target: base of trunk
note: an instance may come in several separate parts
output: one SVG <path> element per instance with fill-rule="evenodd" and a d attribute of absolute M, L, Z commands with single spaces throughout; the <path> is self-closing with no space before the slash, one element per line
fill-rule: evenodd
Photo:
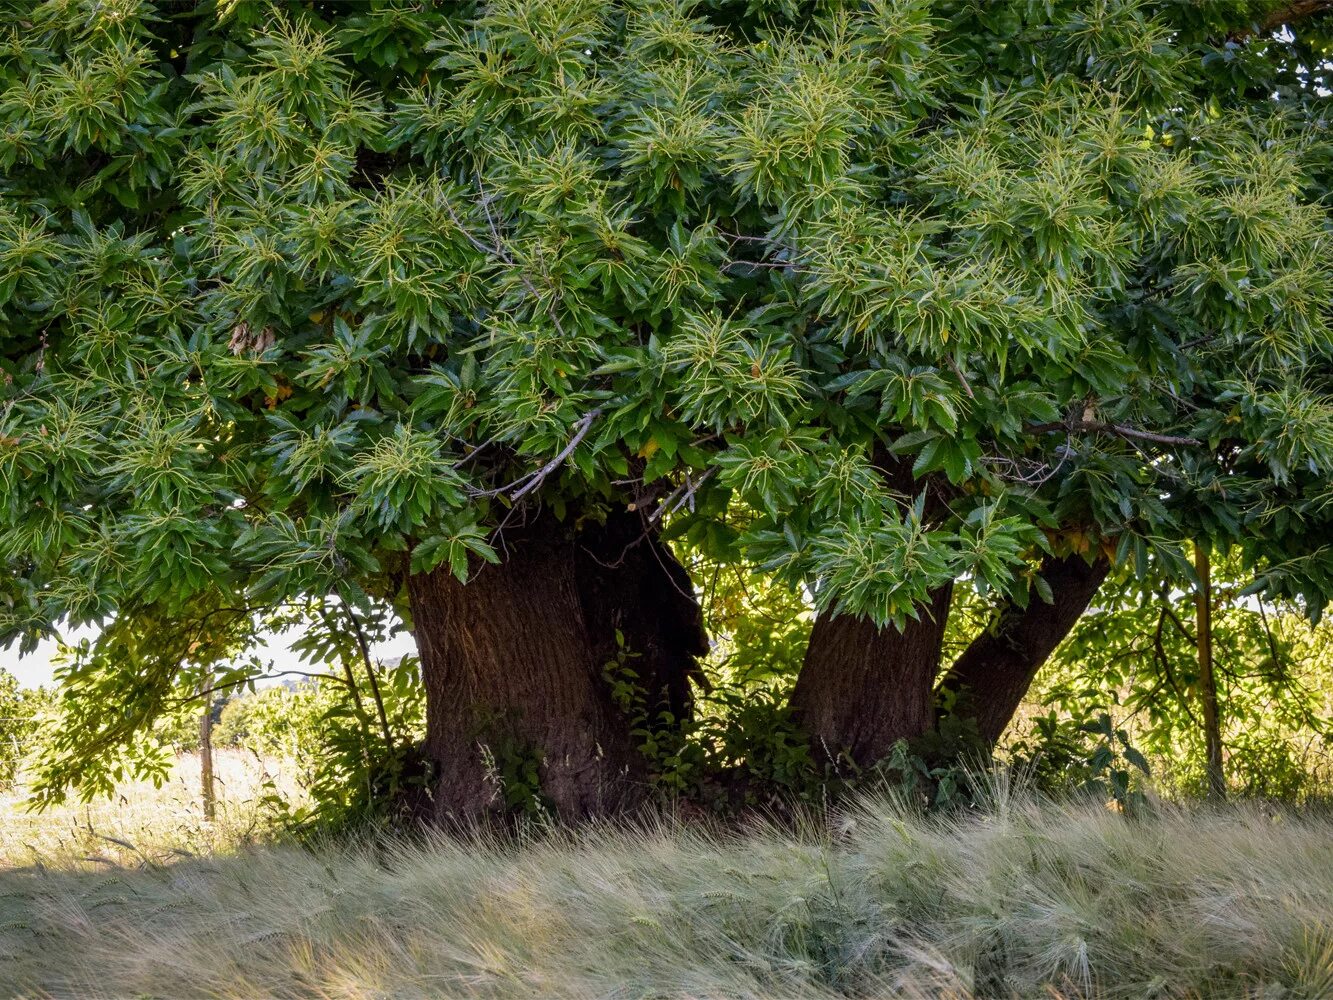
<path fill-rule="evenodd" d="M 931 601 L 902 632 L 891 625 L 880 629 L 867 619 L 838 615 L 822 615 L 816 620 L 791 702 L 797 719 L 812 739 L 816 760 L 830 762 L 839 770 L 849 761 L 861 768 L 885 758 L 898 740 L 917 738 L 933 726 L 933 686 L 939 665 L 952 588 L 947 586 L 933 592 Z"/>
<path fill-rule="evenodd" d="M 578 529 L 543 512 L 521 528 L 505 529 L 502 564 L 482 566 L 465 586 L 443 568 L 410 577 L 408 587 L 427 700 L 426 754 L 434 762 L 436 811 L 441 820 L 464 821 L 503 812 L 537 795 L 567 820 L 600 815 L 631 805 L 642 797 L 642 764 L 630 734 L 630 712 L 613 695 L 604 670 L 616 657 L 619 629 L 635 670 L 644 681 L 643 703 L 688 712 L 690 674 L 703 641 L 699 612 L 683 570 L 656 538 L 646 535 L 639 517 L 615 511 L 604 524 L 588 520 Z"/>

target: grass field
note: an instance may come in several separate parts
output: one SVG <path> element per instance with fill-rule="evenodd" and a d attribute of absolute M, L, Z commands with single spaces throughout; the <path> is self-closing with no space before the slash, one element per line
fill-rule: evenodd
<path fill-rule="evenodd" d="M 1323 998 L 1333 996 L 1333 821 L 1242 806 L 1209 811 L 1163 807 L 1131 820 L 1097 805 L 1057 806 L 999 789 L 990 812 L 950 820 L 921 818 L 879 799 L 795 832 L 768 826 L 725 835 L 666 823 L 636 833 L 588 831 L 501 845 L 431 839 L 304 849 L 251 843 L 261 824 L 253 799 L 259 779 L 233 759 L 220 822 L 206 825 L 197 814 L 189 771 L 164 791 L 131 790 L 122 802 L 35 819 L 8 809 L 0 821 L 0 994 L 35 997 L 608 997 L 1204 997 Z"/>
<path fill-rule="evenodd" d="M 168 783 L 158 788 L 147 782 L 122 783 L 113 798 L 84 803 L 74 800 L 38 813 L 27 809 L 22 789 L 0 796 L 0 871 L 37 865 L 60 870 L 162 864 L 185 857 L 215 855 L 272 838 L 271 812 L 262 805 L 266 782 L 286 797 L 300 796 L 292 775 L 282 761 L 263 759 L 239 750 L 215 751 L 215 778 L 218 795 L 215 821 L 206 822 L 202 814 L 199 761 L 195 755 L 181 755 Z"/>

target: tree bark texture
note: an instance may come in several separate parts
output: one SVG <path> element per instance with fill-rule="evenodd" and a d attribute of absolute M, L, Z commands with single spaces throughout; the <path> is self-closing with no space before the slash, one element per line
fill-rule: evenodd
<path fill-rule="evenodd" d="M 689 710 L 689 677 L 696 668 L 694 657 L 707 649 L 699 610 L 683 568 L 635 514 L 614 510 L 603 524 L 588 518 L 579 527 L 542 512 L 523 526 L 504 530 L 501 565 L 483 565 L 464 586 L 444 568 L 409 577 L 408 590 L 427 699 L 426 755 L 434 762 L 436 813 L 441 820 L 469 821 L 502 810 L 506 761 L 537 759 L 541 792 L 563 818 L 574 819 L 607 813 L 634 803 L 641 795 L 641 766 L 630 732 L 632 714 L 614 700 L 603 671 L 616 654 L 618 628 L 632 657 L 628 664 L 643 678 L 642 704 L 683 714 Z"/>
<path fill-rule="evenodd" d="M 919 609 L 919 618 L 908 621 L 903 632 L 891 625 L 881 629 L 865 618 L 825 613 L 816 619 L 791 702 L 797 720 L 811 737 L 817 760 L 841 762 L 844 754 L 858 766 L 870 765 L 886 756 L 897 740 L 916 738 L 933 726 L 933 685 L 938 670 L 953 585 L 946 585 L 933 592 L 929 603 Z"/>
<path fill-rule="evenodd" d="M 861 767 L 883 758 L 898 740 L 918 737 L 934 725 L 933 688 L 939 668 L 952 591 L 952 583 L 933 590 L 928 601 L 901 632 L 891 625 L 881 629 L 865 618 L 828 614 L 817 617 L 791 702 L 797 720 L 811 737 L 816 761 L 840 760 L 844 754 Z M 911 460 L 878 447 L 873 461 L 888 488 L 907 500 L 925 493 L 924 514 L 927 523 L 937 523 L 948 514 L 949 485 L 934 477 L 914 478 Z"/>
<path fill-rule="evenodd" d="M 1050 587 L 1055 602 L 1048 604 L 1034 597 L 1025 609 L 1011 603 L 1003 608 L 988 629 L 975 638 L 953 665 L 940 684 L 936 703 L 954 702 L 949 709 L 975 721 L 982 739 L 993 747 L 1006 728 L 1043 663 L 1070 632 L 1091 601 L 1109 571 L 1109 562 L 1102 557 L 1090 564 L 1079 555 L 1045 558 L 1039 571 Z"/>

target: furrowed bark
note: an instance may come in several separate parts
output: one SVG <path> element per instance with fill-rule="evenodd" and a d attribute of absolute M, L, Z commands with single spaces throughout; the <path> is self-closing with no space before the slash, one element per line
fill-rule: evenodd
<path fill-rule="evenodd" d="M 933 726 L 933 685 L 939 666 L 952 589 L 950 584 L 933 591 L 931 600 L 901 632 L 892 625 L 880 629 L 867 619 L 842 615 L 822 615 L 816 620 L 791 702 L 797 720 L 811 737 L 817 759 L 839 761 L 844 754 L 859 767 L 868 766 L 885 757 L 897 741 L 921 735 Z"/>
<path fill-rule="evenodd" d="M 468 821 L 502 811 L 504 798 L 496 766 L 517 758 L 537 758 L 540 789 L 562 818 L 575 819 L 604 814 L 633 804 L 641 795 L 641 764 L 630 733 L 631 714 L 613 699 L 603 669 L 615 657 L 617 628 L 623 633 L 632 668 L 644 679 L 643 703 L 689 712 L 688 677 L 695 668 L 694 658 L 706 645 L 688 577 L 663 544 L 645 533 L 639 517 L 614 511 L 603 525 L 588 519 L 579 529 L 543 513 L 521 528 L 505 530 L 505 562 L 481 567 L 465 586 L 443 568 L 409 578 L 408 589 L 427 698 L 426 755 L 435 763 L 435 810 L 441 820 Z"/>
<path fill-rule="evenodd" d="M 1007 727 L 1042 664 L 1074 627 L 1110 570 L 1109 562 L 1101 557 L 1090 564 L 1079 555 L 1045 558 L 1039 572 L 1052 589 L 1053 605 L 1034 598 L 1026 609 L 1010 604 L 1003 608 L 987 630 L 977 636 L 951 667 L 937 689 L 936 704 L 952 701 L 952 711 L 975 721 L 982 739 L 992 747 Z"/>

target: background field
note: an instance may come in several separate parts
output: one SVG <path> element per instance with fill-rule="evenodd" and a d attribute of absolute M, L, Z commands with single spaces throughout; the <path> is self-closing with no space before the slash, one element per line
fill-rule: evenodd
<path fill-rule="evenodd" d="M 0 863 L 6 870 L 32 865 L 65 868 L 163 864 L 182 857 L 227 852 L 268 838 L 277 831 L 263 798 L 275 791 L 299 804 L 302 796 L 288 761 L 237 750 L 214 750 L 214 765 L 218 800 L 215 821 L 205 822 L 201 806 L 199 760 L 196 754 L 180 754 L 167 782 L 159 788 L 147 781 L 122 781 L 114 796 L 83 803 L 72 797 L 64 804 L 37 811 L 27 808 L 26 788 L 21 783 L 0 796 Z"/>

